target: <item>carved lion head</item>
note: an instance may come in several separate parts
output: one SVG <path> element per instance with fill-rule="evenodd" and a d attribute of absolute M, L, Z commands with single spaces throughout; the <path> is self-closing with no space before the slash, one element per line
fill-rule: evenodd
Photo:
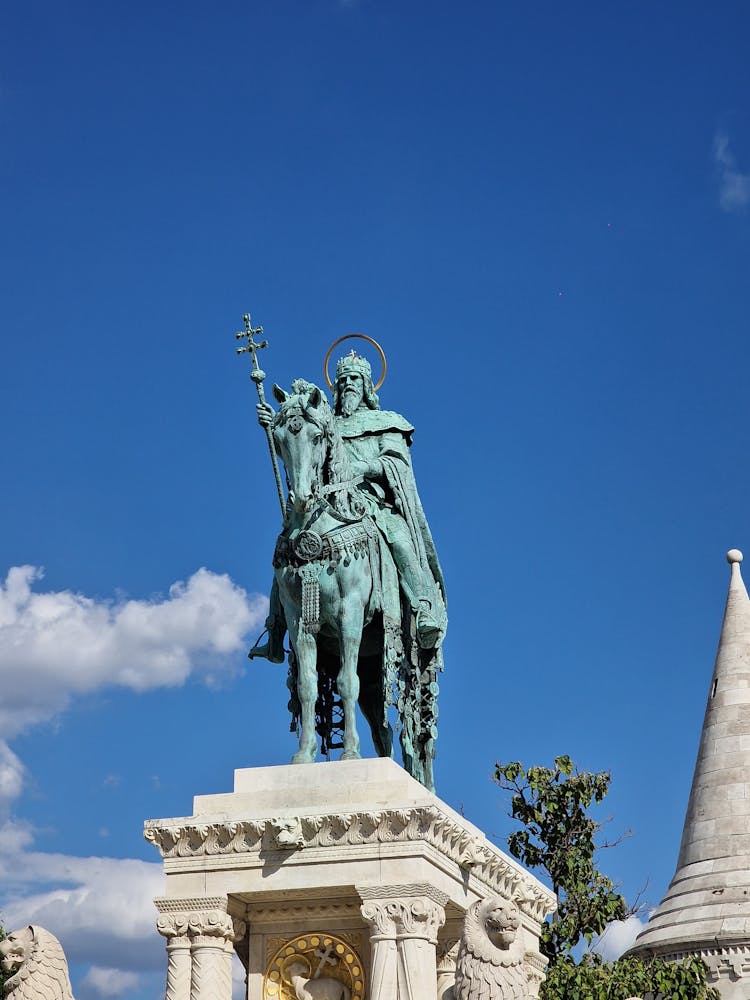
<path fill-rule="evenodd" d="M 32 926 L 27 927 L 14 931 L 0 943 L 0 963 L 6 974 L 15 974 L 30 957 L 34 948 L 34 930 Z"/>
<path fill-rule="evenodd" d="M 14 931 L 0 943 L 0 965 L 9 976 L 4 985 L 5 995 L 14 1000 L 73 1000 L 65 955 L 57 938 L 43 928 L 32 925 Z"/>

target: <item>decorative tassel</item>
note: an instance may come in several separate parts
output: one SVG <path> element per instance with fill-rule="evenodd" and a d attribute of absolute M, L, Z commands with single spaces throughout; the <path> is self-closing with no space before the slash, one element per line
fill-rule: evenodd
<path fill-rule="evenodd" d="M 308 564 L 301 567 L 299 571 L 302 583 L 301 622 L 303 630 L 310 634 L 317 634 L 320 629 L 320 592 L 318 580 L 322 565 L 318 564 Z"/>

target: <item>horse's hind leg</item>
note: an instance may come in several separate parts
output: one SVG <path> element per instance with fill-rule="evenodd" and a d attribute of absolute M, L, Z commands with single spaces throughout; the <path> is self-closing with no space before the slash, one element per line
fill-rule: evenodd
<path fill-rule="evenodd" d="M 299 749 L 292 759 L 293 764 L 314 762 L 317 754 L 317 740 L 315 726 L 315 709 L 318 688 L 317 677 L 317 649 L 315 636 L 304 631 L 298 623 L 294 623 L 296 635 L 296 639 L 294 644 L 298 667 L 297 693 L 301 708 L 300 718 L 301 722 L 300 742 Z"/>
<path fill-rule="evenodd" d="M 359 701 L 360 708 L 370 728 L 375 750 L 380 757 L 393 757 L 393 729 L 388 719 L 382 685 L 378 677 L 374 682 L 366 683 L 361 683 L 361 691 Z"/>

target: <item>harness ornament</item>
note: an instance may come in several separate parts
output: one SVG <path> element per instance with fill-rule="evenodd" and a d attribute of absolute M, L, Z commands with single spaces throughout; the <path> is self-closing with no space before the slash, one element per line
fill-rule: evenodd
<path fill-rule="evenodd" d="M 320 535 L 309 529 L 301 531 L 295 538 L 293 542 L 293 550 L 300 560 L 305 561 L 309 561 L 319 559 L 323 552 L 323 540 Z"/>

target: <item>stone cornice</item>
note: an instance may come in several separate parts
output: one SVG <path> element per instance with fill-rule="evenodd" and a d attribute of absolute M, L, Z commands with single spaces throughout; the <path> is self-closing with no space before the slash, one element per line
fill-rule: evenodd
<path fill-rule="evenodd" d="M 301 845 L 289 848 L 288 854 L 301 850 L 422 842 L 433 848 L 466 872 L 502 895 L 516 899 L 520 908 L 539 923 L 556 907 L 553 894 L 511 862 L 493 845 L 469 831 L 436 806 L 416 806 L 414 808 L 298 816 Z M 204 823 L 193 817 L 175 821 L 147 821 L 144 830 L 145 839 L 155 845 L 165 860 L 246 855 L 257 855 L 268 852 L 278 853 L 278 817 L 237 821 L 208 817 Z"/>

